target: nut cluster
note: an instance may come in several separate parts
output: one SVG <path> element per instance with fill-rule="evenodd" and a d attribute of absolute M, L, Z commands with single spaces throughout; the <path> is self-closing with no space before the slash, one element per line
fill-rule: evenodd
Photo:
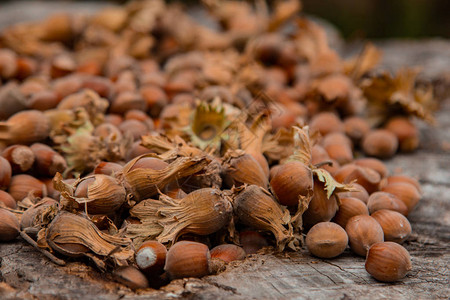
<path fill-rule="evenodd" d="M 173 279 L 204 276 L 222 271 L 227 264 L 269 247 L 275 251 L 300 251 L 301 234 L 306 234 L 306 246 L 312 255 L 323 258 L 337 257 L 349 246 L 357 255 L 366 256 L 366 270 L 381 282 L 402 279 L 412 266 L 407 252 L 401 245 L 412 231 L 406 217 L 421 199 L 420 185 L 415 179 L 401 174 L 391 175 L 381 159 L 392 157 L 397 151 L 414 151 L 419 145 L 418 131 L 412 120 L 413 115 L 429 121 L 433 119 L 427 104 L 432 103 L 432 93 L 426 86 L 414 86 L 415 73 L 408 70 L 392 75 L 375 75 L 371 72 L 379 59 L 379 51 L 369 44 L 355 60 L 344 61 L 328 46 L 324 30 L 312 21 L 298 16 L 301 5 L 295 0 L 276 2 L 270 10 L 254 10 L 247 2 L 227 1 L 220 4 L 210 0 L 205 7 L 216 27 L 206 27 L 194 20 L 178 6 L 156 1 L 133 1 L 125 6 L 107 9 L 89 17 L 58 14 L 40 22 L 19 24 L 3 30 L 0 38 L 0 242 L 15 240 L 19 234 L 57 264 L 65 264 L 59 257 L 88 257 L 100 270 L 111 272 L 116 280 L 134 289 L 163 286 Z"/>

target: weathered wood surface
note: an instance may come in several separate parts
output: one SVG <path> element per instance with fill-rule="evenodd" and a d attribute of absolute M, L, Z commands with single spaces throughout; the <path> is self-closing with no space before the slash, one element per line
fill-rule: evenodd
<path fill-rule="evenodd" d="M 289 253 L 278 256 L 270 255 L 252 255 L 243 262 L 231 265 L 221 274 L 200 279 L 176 280 L 160 291 L 149 290 L 136 293 L 112 281 L 109 275 L 99 273 L 89 265 L 73 261 L 64 267 L 58 267 L 21 240 L 0 245 L 0 299 L 172 299 L 177 298 L 202 299 L 368 299 L 446 299 L 450 297 L 449 269 L 450 255 L 449 251 L 450 241 L 450 97 L 443 102 L 437 114 L 438 125 L 434 128 L 420 123 L 422 141 L 420 149 L 412 155 L 399 155 L 386 163 L 392 171 L 399 171 L 417 177 L 422 184 L 424 197 L 409 218 L 413 228 L 413 234 L 404 245 L 412 255 L 413 269 L 400 283 L 388 284 L 377 282 L 364 270 L 364 259 L 355 256 L 348 250 L 341 257 L 331 260 L 324 260 L 311 257 L 305 249 L 299 253 Z M 394 70 L 403 66 L 420 65 L 424 67 L 426 78 L 435 79 L 450 75 L 450 41 L 440 40 L 423 41 L 390 41 L 378 43 L 385 55 L 382 66 Z M 0 8 L 0 20 L 6 11 Z"/>

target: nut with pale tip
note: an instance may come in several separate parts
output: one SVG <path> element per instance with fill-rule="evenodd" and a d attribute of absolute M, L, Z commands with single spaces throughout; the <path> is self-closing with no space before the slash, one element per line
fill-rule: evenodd
<path fill-rule="evenodd" d="M 163 273 L 166 257 L 167 251 L 166 247 L 162 244 L 156 241 L 146 241 L 139 247 L 135 254 L 135 260 L 137 265 L 142 272 L 149 276 L 155 276 L 159 275 Z"/>

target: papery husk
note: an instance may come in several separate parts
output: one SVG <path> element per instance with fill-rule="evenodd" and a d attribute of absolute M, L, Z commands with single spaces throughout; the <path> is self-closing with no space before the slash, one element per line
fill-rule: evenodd
<path fill-rule="evenodd" d="M 60 245 L 69 244 L 77 244 L 88 248 L 94 254 L 104 259 L 110 258 L 117 266 L 127 265 L 127 261 L 133 258 L 134 252 L 130 249 L 131 243 L 131 239 L 111 235 L 103 233 L 89 220 L 80 216 L 62 210 L 53 220 L 45 231 L 45 242 L 41 240 L 40 247 L 46 244 L 54 250 L 64 255 L 71 256 L 80 256 L 88 254 L 83 251 L 79 252 L 64 248 Z"/>
<path fill-rule="evenodd" d="M 206 153 L 200 149 L 195 147 L 189 146 L 180 136 L 176 136 L 172 139 L 162 134 L 152 135 L 142 136 L 141 141 L 142 139 L 141 145 L 151 150 L 160 155 L 162 159 L 166 161 L 175 159 L 177 157 L 191 157 L 195 156 L 206 155 Z"/>
<path fill-rule="evenodd" d="M 289 130 L 285 128 L 279 128 L 274 135 L 266 135 L 263 140 L 262 147 L 262 151 L 264 155 L 268 157 L 269 161 L 281 161 L 286 159 L 293 154 L 294 150 L 294 143 L 292 129 Z"/>
<path fill-rule="evenodd" d="M 63 208 L 68 210 L 72 209 L 83 210 L 90 214 L 109 214 L 113 213 L 121 207 L 127 201 L 125 188 L 121 185 L 117 179 L 106 175 L 100 174 L 91 175 L 78 180 L 72 185 L 70 185 L 64 182 L 61 174 L 57 173 L 53 180 L 54 187 L 61 193 L 61 197 L 60 202 Z M 84 180 L 94 179 L 94 181 L 88 185 L 87 192 L 87 197 L 76 197 L 75 192 L 78 187 Z"/>
<path fill-rule="evenodd" d="M 219 150 L 221 143 L 222 135 L 224 135 L 226 129 L 230 122 L 226 117 L 225 110 L 219 98 L 216 98 L 212 103 L 202 102 L 198 103 L 195 110 L 192 115 L 190 124 L 186 129 L 186 131 L 189 135 L 193 145 L 203 150 L 210 149 L 211 151 L 215 151 Z"/>
<path fill-rule="evenodd" d="M 108 100 L 99 96 L 94 90 L 86 89 L 76 93 L 68 96 L 61 100 L 61 101 L 58 105 L 58 109 L 72 109 L 83 107 L 88 114 L 91 122 L 95 125 L 102 123 L 104 114 L 108 108 L 109 104 Z"/>
<path fill-rule="evenodd" d="M 186 233 L 191 233 L 199 235 L 208 235 L 216 232 L 229 225 L 232 215 L 232 210 L 231 199 L 223 192 L 217 189 L 209 188 L 205 188 L 194 191 L 182 199 L 173 199 L 161 193 L 159 200 L 148 199 L 141 202 L 132 208 L 130 211 L 131 216 L 139 218 L 142 224 L 130 224 L 127 228 L 127 236 L 133 238 L 135 246 L 137 246 L 146 239 L 155 239 L 162 243 L 167 243 L 171 244 L 176 241 L 179 236 Z"/>
<path fill-rule="evenodd" d="M 208 157 L 208 159 L 211 158 L 211 162 L 202 170 L 199 172 L 184 178 L 177 180 L 177 184 L 187 192 L 202 188 L 215 188 L 220 189 L 222 186 L 222 176 L 221 178 L 222 170 L 222 165 L 220 160 L 216 158 L 212 157 Z"/>
<path fill-rule="evenodd" d="M 268 184 L 268 174 L 266 175 L 262 168 L 255 158 L 251 155 L 246 153 L 242 150 L 228 150 L 224 157 L 223 167 L 224 177 L 225 183 L 230 187 L 234 186 L 239 186 L 243 184 L 254 184 L 265 188 Z"/>
<path fill-rule="evenodd" d="M 363 91 L 365 96 L 368 100 L 368 121 L 373 127 L 381 124 L 392 116 L 399 115 L 415 116 L 432 124 L 435 122 L 432 112 L 437 106 L 436 101 L 433 96 L 433 90 L 431 86 L 417 87 L 415 85 L 418 70 L 410 69 L 401 69 L 393 76 L 388 73 L 383 73 L 377 76 L 370 77 L 362 80 L 360 86 Z"/>
<path fill-rule="evenodd" d="M 142 137 L 142 145 L 157 153 L 165 161 L 171 161 L 179 157 L 185 157 L 204 156 L 211 161 L 204 169 L 197 173 L 188 176 L 188 178 L 183 178 L 178 181 L 180 187 L 194 188 L 194 189 L 210 187 L 219 188 L 222 186 L 222 179 L 220 175 L 222 171 L 221 162 L 216 158 L 198 148 L 190 146 L 181 138 L 177 136 L 172 140 L 165 136 L 161 135 L 149 135 Z"/>
<path fill-rule="evenodd" d="M 37 226 L 38 227 L 47 224 L 49 219 L 53 219 L 51 217 L 52 213 L 54 217 L 59 210 L 59 206 L 58 202 L 50 198 L 44 197 L 39 201 L 35 204 L 29 207 L 22 215 L 20 221 L 20 225 L 22 230 L 29 227 L 33 227 Z"/>
<path fill-rule="evenodd" d="M 74 111 L 75 115 L 74 119 L 53 129 L 51 133 L 51 138 L 63 154 L 67 162 L 69 168 L 65 172 L 75 171 L 76 175 L 93 170 L 98 163 L 102 161 L 119 161 L 123 158 L 132 141 L 131 137 L 125 138 L 121 138 L 113 133 L 106 137 L 94 136 L 94 126 L 87 111 L 83 108 L 78 108 Z"/>
<path fill-rule="evenodd" d="M 261 113 L 255 118 L 250 127 L 243 123 L 238 120 L 236 126 L 239 133 L 240 148 L 248 154 L 252 155 L 259 164 L 267 177 L 269 174 L 269 167 L 268 163 L 263 154 L 263 143 L 265 135 L 272 129 L 270 117 L 268 113 Z"/>
<path fill-rule="evenodd" d="M 123 172 L 117 176 L 123 181 L 127 190 L 134 196 L 134 200 L 138 202 L 144 199 L 152 197 L 158 193 L 158 189 L 162 190 L 167 184 L 175 180 L 192 175 L 204 169 L 210 162 L 210 160 L 203 156 L 193 157 L 182 157 L 178 158 L 165 168 L 161 170 L 156 170 L 139 168 L 130 171 L 133 165 L 142 157 L 152 156 L 152 154 L 146 154 L 133 159 L 124 166 Z"/>
<path fill-rule="evenodd" d="M 277 242 L 277 251 L 283 251 L 286 246 L 295 249 L 296 240 L 293 233 L 293 228 L 291 224 L 291 217 L 288 210 L 277 203 L 271 194 L 267 190 L 255 185 L 248 185 L 233 189 L 233 202 L 234 212 L 238 222 L 256 229 L 272 232 Z"/>
<path fill-rule="evenodd" d="M 308 166 L 311 164 L 311 159 L 312 153 L 311 155 L 312 144 L 309 133 L 309 126 L 305 126 L 301 128 L 293 125 L 294 133 L 294 152 L 285 162 L 294 160 L 298 161 Z"/>
<path fill-rule="evenodd" d="M 355 81 L 361 79 L 363 75 L 367 73 L 373 69 L 377 65 L 381 59 L 382 55 L 381 51 L 375 47 L 372 43 L 367 43 L 364 48 L 359 55 L 349 60 L 344 63 L 344 67 L 345 73 Z"/>

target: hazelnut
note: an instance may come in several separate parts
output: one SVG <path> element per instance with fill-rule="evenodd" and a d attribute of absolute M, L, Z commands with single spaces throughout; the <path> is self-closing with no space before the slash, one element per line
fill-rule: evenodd
<path fill-rule="evenodd" d="M 318 257 L 325 258 L 332 258 L 337 256 L 343 253 L 348 243 L 348 237 L 346 231 L 342 227 L 337 224 L 330 222 L 322 222 L 318 223 L 311 228 L 306 236 L 306 245 L 309 251 L 314 255 Z"/>
<path fill-rule="evenodd" d="M 374 170 L 380 174 L 381 178 L 385 178 L 388 174 L 388 170 L 385 164 L 380 160 L 376 158 L 360 158 L 355 160 L 354 161 L 354 165 L 355 164 L 362 167 L 366 167 Z"/>
<path fill-rule="evenodd" d="M 5 209 L 1 208 L 0 209 L 0 242 L 5 242 L 14 240 L 19 234 L 20 228 L 19 224 L 19 220 L 17 218 L 13 213 Z"/>
<path fill-rule="evenodd" d="M 163 273 L 166 257 L 167 251 L 166 247 L 162 244 L 156 241 L 146 241 L 139 247 L 135 254 L 135 260 L 137 265 L 141 271 L 150 276 L 161 275 L 159 274 Z"/>
<path fill-rule="evenodd" d="M 35 160 L 35 155 L 30 147 L 23 145 L 13 145 L 4 149 L 1 155 L 8 160 L 11 166 L 12 170 L 14 174 L 24 173 L 31 169 Z"/>
<path fill-rule="evenodd" d="M 382 209 L 386 209 L 396 211 L 406 216 L 408 213 L 407 207 L 399 198 L 392 194 L 384 192 L 375 192 L 370 195 L 367 205 L 370 214 Z"/>
<path fill-rule="evenodd" d="M 403 215 L 395 211 L 383 209 L 377 211 L 371 215 L 381 226 L 383 230 L 384 234 L 384 240 L 399 243 L 399 244 L 405 241 L 411 233 L 411 226 L 407 218 Z"/>
<path fill-rule="evenodd" d="M 421 195 L 422 193 L 420 184 L 417 179 L 414 178 L 406 175 L 393 175 L 385 178 L 380 182 L 380 188 L 382 188 L 387 185 L 393 183 L 399 183 L 403 182 L 408 183 L 414 185 Z"/>
<path fill-rule="evenodd" d="M 348 235 L 350 248 L 357 254 L 361 256 L 365 256 L 370 246 L 378 242 L 384 242 L 384 234 L 382 228 L 378 222 L 373 218 L 367 215 L 359 215 L 353 217 L 348 221 L 345 229 Z"/>
<path fill-rule="evenodd" d="M 300 195 L 305 196 L 312 190 L 313 184 L 313 179 L 311 170 L 303 163 L 296 161 L 291 161 L 280 166 L 270 181 L 270 185 L 274 195 L 280 204 L 288 206 L 294 206 L 298 205 L 299 197 Z"/>
<path fill-rule="evenodd" d="M 352 162 L 353 158 L 353 153 L 351 147 L 345 144 L 330 144 L 326 146 L 325 147 L 325 148 L 330 158 L 335 160 L 340 164 L 346 164 Z"/>
<path fill-rule="evenodd" d="M 389 120 L 386 124 L 385 129 L 393 133 L 397 138 L 399 142 L 399 147 L 402 152 L 409 152 L 413 151 L 418 148 L 419 144 L 419 135 L 417 127 L 411 121 L 411 120 L 406 117 L 394 117 Z"/>
<path fill-rule="evenodd" d="M 314 181 L 313 192 L 313 196 L 309 204 L 307 210 L 303 214 L 303 223 L 308 227 L 312 226 L 320 222 L 325 222 L 329 221 L 333 218 L 336 213 L 338 209 L 337 199 L 335 195 L 331 195 L 330 199 L 327 196 L 327 192 L 325 189 L 325 184 L 319 181 Z"/>
<path fill-rule="evenodd" d="M 188 277 L 202 277 L 211 273 L 209 265 L 210 261 L 210 253 L 208 247 L 205 245 L 200 243 L 188 241 L 179 241 L 172 246 L 167 253 L 165 266 L 164 269 L 168 274 L 170 278 L 174 279 Z"/>
<path fill-rule="evenodd" d="M 260 233 L 256 231 L 244 230 L 239 233 L 239 238 L 245 253 L 249 254 L 253 254 L 257 253 L 257 251 L 264 247 L 268 246 L 269 244 L 265 236 Z"/>
<path fill-rule="evenodd" d="M 0 190 L 5 190 L 9 187 L 11 180 L 12 173 L 12 169 L 10 164 L 9 161 L 4 158 L 5 157 L 0 156 Z"/>
<path fill-rule="evenodd" d="M 147 279 L 141 271 L 140 271 L 136 268 L 132 266 L 123 266 L 125 267 L 120 267 L 114 271 L 113 275 L 115 280 L 127 286 L 132 289 L 144 289 L 149 287 L 149 283 Z"/>
<path fill-rule="evenodd" d="M 397 183 L 392 183 L 387 185 L 382 188 L 382 191 L 393 194 L 399 199 L 407 206 L 408 210 L 408 215 L 418 203 L 421 197 L 420 193 L 415 186 L 409 183 L 403 182 L 399 182 Z"/>
<path fill-rule="evenodd" d="M 387 282 L 391 282 L 399 280 L 405 277 L 406 275 L 412 268 L 410 256 L 407 250 L 399 244 L 392 242 L 380 242 L 372 245 L 369 250 L 366 258 L 365 267 L 366 271 L 379 281 Z"/>
<path fill-rule="evenodd" d="M 17 204 L 13 197 L 8 193 L 2 190 L 0 190 L 0 202 L 4 204 L 5 206 L 9 208 L 14 209 L 16 208 Z M 2 206 L 0 203 L 0 207 Z"/>
<path fill-rule="evenodd" d="M 340 203 L 339 208 L 336 214 L 332 220 L 341 226 L 341 227 L 345 228 L 347 224 L 348 220 L 355 216 L 360 215 L 369 215 L 368 209 L 364 202 L 356 198 L 349 197 L 347 198 L 340 198 Z"/>
<path fill-rule="evenodd" d="M 393 156 L 396 152 L 398 148 L 398 139 L 394 134 L 389 131 L 382 129 L 377 129 L 379 130 L 374 130 L 368 133 L 364 138 L 362 142 L 362 146 L 364 153 L 370 156 L 374 156 L 380 158 L 388 158 Z"/>
<path fill-rule="evenodd" d="M 19 174 L 15 175 L 11 178 L 11 183 L 9 187 L 9 193 L 16 201 L 20 201 L 26 197 L 31 192 L 35 195 L 33 196 L 42 197 L 46 189 L 44 183 L 37 179 L 29 175 L 25 174 Z"/>
<path fill-rule="evenodd" d="M 351 197 L 356 198 L 367 204 L 369 197 L 369 195 L 365 188 L 359 184 L 355 183 L 352 183 L 351 185 L 354 190 L 355 191 L 342 192 L 338 193 L 338 197 L 342 199 L 342 198 L 346 198 Z"/>
<path fill-rule="evenodd" d="M 319 132 L 323 136 L 324 136 L 331 132 L 341 132 L 344 130 L 342 121 L 340 119 L 337 115 L 331 112 L 321 112 L 313 116 L 309 124 L 311 132 Z"/>
<path fill-rule="evenodd" d="M 355 116 L 353 116 L 345 119 L 343 123 L 344 125 L 344 130 L 345 134 L 355 142 L 359 142 L 370 130 L 370 127 L 367 121 L 363 118 Z"/>
<path fill-rule="evenodd" d="M 210 251 L 211 257 L 212 258 L 217 258 L 222 260 L 228 263 L 232 261 L 238 260 L 242 260 L 246 257 L 246 253 L 243 248 L 233 244 L 223 244 L 215 247 Z"/>

